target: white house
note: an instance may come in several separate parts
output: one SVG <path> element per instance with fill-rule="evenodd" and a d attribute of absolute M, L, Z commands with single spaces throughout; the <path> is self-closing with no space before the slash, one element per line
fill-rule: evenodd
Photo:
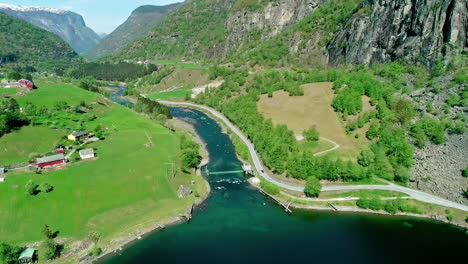
<path fill-rule="evenodd" d="M 95 156 L 94 150 L 91 148 L 87 148 L 89 149 L 84 149 L 79 151 L 79 154 L 81 159 L 85 159 L 94 158 Z"/>

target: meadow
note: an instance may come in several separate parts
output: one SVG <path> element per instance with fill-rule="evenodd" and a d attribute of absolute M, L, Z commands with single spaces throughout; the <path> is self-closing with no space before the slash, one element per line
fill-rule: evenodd
<path fill-rule="evenodd" d="M 58 130 L 54 130 L 46 127 L 40 127 L 26 126 L 28 127 L 23 127 L 17 131 L 13 132 L 2 137 L 0 137 L 0 165 L 9 165 L 23 162 L 27 162 L 31 154 L 42 154 L 51 151 L 55 145 L 65 133 Z"/>
<path fill-rule="evenodd" d="M 81 89 L 72 84 L 61 83 L 48 80 L 49 81 L 36 81 L 35 83 L 39 88 L 30 93 L 26 96 L 22 97 L 18 97 L 17 100 L 20 105 L 25 103 L 30 102 L 38 106 L 52 106 L 58 101 L 66 101 L 70 105 L 76 105 L 82 101 L 89 102 L 97 100 L 98 94 Z"/>
<path fill-rule="evenodd" d="M 43 240 L 42 229 L 45 223 L 60 232 L 58 237 L 66 237 L 75 240 L 83 239 L 89 232 L 96 231 L 102 235 L 101 243 L 111 244 L 113 239 L 123 237 L 180 214 L 195 201 L 194 195 L 182 199 L 177 197 L 177 189 L 182 184 L 189 186 L 193 179 L 197 183 L 191 187 L 201 195 L 207 192 L 204 180 L 189 173 L 178 172 L 175 177 L 167 174 L 168 162 L 175 162 L 177 167 L 181 168 L 179 141 L 179 133 L 171 132 L 154 121 L 137 114 L 122 106 L 108 103 L 104 112 L 86 126 L 93 127 L 100 125 L 105 129 L 105 140 L 86 145 L 95 149 L 98 159 L 65 166 L 63 170 L 40 174 L 26 173 L 8 176 L 5 182 L 0 184 L 0 234 L 2 241 L 21 244 Z M 52 96 L 59 86 L 52 84 L 44 85 L 42 94 L 51 95 L 43 100 L 31 94 L 21 100 L 37 103 L 53 104 L 55 100 L 79 101 L 91 100 L 100 96 L 69 85 L 59 87 L 67 87 L 66 94 L 78 96 L 69 100 L 59 95 Z M 55 188 L 51 193 L 40 193 L 35 196 L 28 195 L 25 186 L 30 179 L 37 184 L 47 182 Z"/>
<path fill-rule="evenodd" d="M 0 88 L 0 95 L 15 95 L 17 92 L 16 88 Z"/>
<path fill-rule="evenodd" d="M 190 96 L 192 92 L 191 90 L 175 90 L 177 91 L 164 92 L 153 94 L 149 96 L 148 97 L 148 98 L 157 100 L 158 99 L 164 100 L 166 99 L 185 98 L 187 95 Z"/>
<path fill-rule="evenodd" d="M 304 92 L 304 96 L 290 96 L 286 91 L 282 90 L 273 92 L 273 97 L 268 97 L 268 95 L 261 95 L 257 105 L 258 111 L 262 114 L 265 119 L 272 119 L 274 124 L 285 124 L 297 135 L 301 135 L 303 131 L 314 126 L 320 132 L 320 136 L 331 140 L 339 144 L 340 148 L 335 151 L 340 157 L 352 159 L 357 156 L 362 148 L 370 143 L 365 137 L 363 130 L 360 136 L 357 140 L 354 135 L 347 135 L 344 125 L 331 106 L 334 95 L 332 87 L 333 83 L 312 83 L 303 85 Z M 319 150 L 312 149 L 315 153 Z"/>

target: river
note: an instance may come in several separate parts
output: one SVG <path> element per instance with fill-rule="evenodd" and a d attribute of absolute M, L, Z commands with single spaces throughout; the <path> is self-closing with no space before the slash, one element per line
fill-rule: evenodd
<path fill-rule="evenodd" d="M 450 263 L 468 259 L 468 235 L 461 229 L 444 224 L 416 218 L 367 215 L 359 214 L 295 210 L 291 215 L 286 214 L 283 209 L 251 187 L 242 173 L 213 175 L 207 177 L 213 191 L 207 200 L 195 210 L 191 222 L 167 228 L 161 232 L 155 233 L 102 262 L 106 264 L 141 263 L 237 263 L 370 263 L 431 263 L 435 262 Z M 223 134 L 219 125 L 202 112 L 184 108 L 171 108 L 172 115 L 193 124 L 201 139 L 206 143 L 210 158 L 208 166 L 210 172 L 240 170 L 242 164 L 236 157 L 232 143 L 227 135 Z"/>

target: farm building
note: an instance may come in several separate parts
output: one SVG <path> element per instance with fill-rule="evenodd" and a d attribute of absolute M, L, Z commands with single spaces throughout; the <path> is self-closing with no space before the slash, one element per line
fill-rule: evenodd
<path fill-rule="evenodd" d="M 24 264 L 33 263 L 34 261 L 34 259 L 35 249 L 31 248 L 25 248 L 27 249 L 23 250 L 18 259 L 18 263 L 20 264 Z"/>
<path fill-rule="evenodd" d="M 65 151 L 64 150 L 60 148 L 61 149 L 56 149 L 55 153 L 58 154 L 65 154 Z"/>
<path fill-rule="evenodd" d="M 36 163 L 38 168 L 42 168 L 56 165 L 65 163 L 65 158 L 64 154 L 59 154 L 55 155 L 46 157 L 38 158 Z"/>
<path fill-rule="evenodd" d="M 69 135 L 68 134 L 68 139 L 74 141 L 79 141 L 89 137 L 89 132 L 85 131 L 81 131 L 79 132 L 75 132 Z"/>
<path fill-rule="evenodd" d="M 0 183 L 5 181 L 5 178 L 1 177 L 0 178 Z"/>
<path fill-rule="evenodd" d="M 6 173 L 6 169 L 2 167 L 0 167 L 0 174 L 5 174 Z"/>
<path fill-rule="evenodd" d="M 22 87 L 26 87 L 31 90 L 34 89 L 34 83 L 32 81 L 23 79 L 18 81 L 21 86 Z"/>
<path fill-rule="evenodd" d="M 94 150 L 91 148 L 87 148 L 89 149 L 84 149 L 79 151 L 79 154 L 81 159 L 85 159 L 94 158 L 95 154 L 94 155 Z"/>
<path fill-rule="evenodd" d="M 20 83 L 16 81 L 11 81 L 13 82 L 10 82 L 4 87 L 9 88 L 18 88 L 22 87 Z"/>

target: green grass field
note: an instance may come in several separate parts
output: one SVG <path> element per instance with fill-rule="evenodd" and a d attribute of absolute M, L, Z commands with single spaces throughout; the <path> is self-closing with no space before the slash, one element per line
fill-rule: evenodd
<path fill-rule="evenodd" d="M 15 95 L 17 92 L 16 88 L 0 88 L 0 95 Z"/>
<path fill-rule="evenodd" d="M 64 170 L 39 175 L 33 174 L 14 175 L 0 185 L 0 236 L 3 240 L 14 242 L 41 241 L 41 228 L 45 223 L 60 231 L 60 236 L 81 239 L 90 231 L 100 231 L 104 239 L 112 235 L 126 230 L 149 220 L 153 222 L 166 218 L 185 208 L 193 201 L 193 197 L 182 199 L 177 198 L 176 190 L 180 182 L 188 183 L 195 176 L 187 175 L 178 175 L 175 180 L 166 179 L 166 163 L 178 158 L 178 137 L 154 122 L 137 115 L 129 110 L 119 106 L 113 106 L 111 111 L 92 122 L 101 123 L 111 131 L 107 139 L 90 145 L 95 148 L 99 156 L 98 160 L 71 166 Z M 31 179 L 36 183 L 48 182 L 56 189 L 48 194 L 40 194 L 34 197 L 26 194 L 25 184 Z M 154 143 L 153 147 L 144 146 L 150 141 Z"/>
<path fill-rule="evenodd" d="M 127 237 L 135 231 L 154 226 L 157 222 L 169 219 L 180 214 L 194 202 L 194 195 L 180 200 L 177 196 L 177 189 L 182 184 L 189 186 L 192 180 L 197 181 L 193 187 L 201 196 L 207 191 L 204 179 L 190 174 L 178 173 L 175 178 L 167 177 L 165 163 L 174 162 L 180 166 L 179 134 L 171 132 L 154 121 L 143 117 L 122 106 L 106 103 L 106 105 L 94 105 L 93 112 L 98 118 L 85 124 L 87 128 L 93 128 L 100 124 L 105 128 L 106 139 L 86 146 L 94 148 L 98 156 L 96 160 L 67 165 L 65 169 L 41 174 L 15 172 L 7 175 L 6 181 L 0 184 L 0 241 L 20 244 L 43 240 L 41 231 L 45 223 L 50 225 L 52 229 L 60 231 L 59 237 L 67 237 L 76 240 L 82 239 L 91 231 L 98 231 L 102 234 L 101 242 L 109 246 L 113 239 Z M 19 161 L 30 151 L 39 152 L 47 152 L 64 133 L 45 127 L 24 127 L 19 131 L 0 138 L 0 145 L 13 149 L 20 145 L 15 151 L 0 152 L 0 160 Z M 58 100 L 65 100 L 71 105 L 77 105 L 81 100 L 90 101 L 102 100 L 101 96 L 78 88 L 68 84 L 48 84 L 38 81 L 40 89 L 19 99 L 20 103 L 31 102 L 37 105 L 52 105 Z M 54 191 L 47 194 L 40 193 L 36 196 L 29 196 L 26 191 L 25 184 L 32 179 L 37 185 L 46 182 L 54 186 Z"/>
<path fill-rule="evenodd" d="M 153 94 L 149 96 L 148 97 L 148 98 L 157 100 L 158 99 L 163 99 L 161 100 L 168 99 L 181 98 L 185 98 L 186 96 L 191 94 L 193 92 L 186 90 L 179 90 L 175 91 L 165 92 Z"/>
<path fill-rule="evenodd" d="M 34 104 L 37 105 L 53 106 L 55 102 L 60 101 L 66 101 L 70 105 L 75 105 L 82 101 L 89 102 L 96 100 L 99 95 L 79 88 L 71 84 L 54 83 L 49 81 L 37 81 L 36 84 L 38 87 L 38 89 L 33 91 L 26 96 L 17 98 L 18 104 L 23 104 L 29 101 Z"/>
<path fill-rule="evenodd" d="M 42 154 L 51 150 L 64 134 L 63 132 L 44 127 L 35 127 L 27 126 L 29 127 L 24 127 L 19 130 L 1 137 L 0 138 L 0 165 L 9 165 L 28 161 L 29 156 L 31 153 Z"/>

